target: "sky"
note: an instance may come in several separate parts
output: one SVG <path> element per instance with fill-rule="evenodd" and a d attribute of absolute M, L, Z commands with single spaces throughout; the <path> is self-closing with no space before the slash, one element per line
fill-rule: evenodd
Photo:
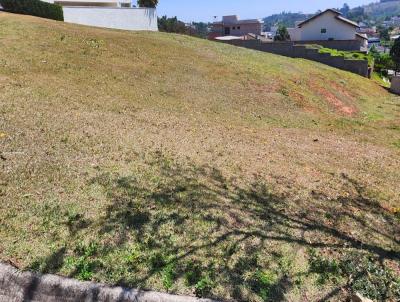
<path fill-rule="evenodd" d="M 274 0 L 159 0 L 158 11 L 158 16 L 166 15 L 169 17 L 177 16 L 180 20 L 187 22 L 194 21 L 205 21 L 203 22 L 213 21 L 213 17 L 217 15 L 220 20 L 222 15 L 227 15 L 238 14 L 242 19 L 249 18 L 262 18 L 275 13 L 279 13 L 283 11 L 311 13 L 328 8 L 337 8 L 342 7 L 343 3 L 347 3 L 352 7 L 378 1 L 376 0 L 282 0 L 278 1 Z"/>

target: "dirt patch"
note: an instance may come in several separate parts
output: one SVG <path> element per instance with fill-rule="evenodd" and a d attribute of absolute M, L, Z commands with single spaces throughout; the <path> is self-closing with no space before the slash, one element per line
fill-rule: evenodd
<path fill-rule="evenodd" d="M 311 82 L 310 84 L 312 88 L 316 90 L 319 94 L 322 99 L 326 100 L 329 105 L 334 108 L 337 112 L 346 116 L 352 117 L 357 115 L 358 111 L 358 110 L 355 106 L 347 104 L 343 101 L 337 96 L 333 93 L 327 89 L 323 87 L 321 87 L 315 83 Z M 344 98 L 348 98 L 347 102 L 352 101 L 353 101 L 351 96 L 347 93 L 343 93 L 343 89 L 342 93 L 338 92 L 341 94 L 344 94 Z M 328 82 L 327 85 L 329 85 Z"/>

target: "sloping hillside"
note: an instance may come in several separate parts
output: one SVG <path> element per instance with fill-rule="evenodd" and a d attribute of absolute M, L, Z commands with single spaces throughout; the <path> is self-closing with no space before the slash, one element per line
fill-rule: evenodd
<path fill-rule="evenodd" d="M 349 12 L 345 13 L 346 17 L 347 17 L 354 21 L 358 22 L 363 21 L 376 21 L 380 22 L 384 21 L 387 17 L 391 17 L 396 16 L 400 14 L 400 1 L 392 1 L 382 2 L 376 1 L 369 4 L 352 8 Z"/>
<path fill-rule="evenodd" d="M 370 80 L 316 63 L 262 53 L 184 36 L 157 33 L 112 31 L 72 25 L 0 12 L 0 258 L 22 268 L 129 286 L 238 301 L 345 301 L 351 292 L 359 292 L 378 301 L 395 301 L 399 299 L 400 115 L 400 100 Z"/>
<path fill-rule="evenodd" d="M 365 15 L 366 14 L 374 18 L 383 19 L 386 17 L 391 17 L 400 14 L 400 1 L 390 1 L 386 2 L 372 3 L 371 4 L 364 6 Z"/>

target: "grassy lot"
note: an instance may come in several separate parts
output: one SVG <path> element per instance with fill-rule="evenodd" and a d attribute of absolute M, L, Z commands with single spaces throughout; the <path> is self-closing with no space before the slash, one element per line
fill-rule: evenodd
<path fill-rule="evenodd" d="M 377 301 L 398 301 L 400 297 L 400 100 L 373 81 L 317 63 L 267 54 L 183 36 L 160 33 L 142 33 L 97 29 L 2 13 L 0 22 L 0 258 L 21 268 L 116 284 L 226 300 L 253 301 L 345 301 L 351 292 L 359 292 Z"/>

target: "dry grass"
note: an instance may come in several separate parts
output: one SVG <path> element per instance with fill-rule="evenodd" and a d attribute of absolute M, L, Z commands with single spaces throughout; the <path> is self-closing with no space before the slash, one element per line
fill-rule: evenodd
<path fill-rule="evenodd" d="M 344 299 L 348 291 L 359 290 L 376 299 L 396 300 L 395 281 L 399 274 L 400 140 L 400 100 L 372 81 L 316 63 L 285 58 L 177 35 L 127 32 L 88 28 L 23 16 L 0 13 L 0 20 L 0 220 L 0 258 L 21 267 L 120 284 L 227 299 L 258 301 L 266 300 L 317 301 L 325 296 L 333 301 Z M 355 260 L 364 258 L 369 267 L 376 265 L 388 274 L 390 289 L 374 291 L 370 288 L 359 288 L 357 281 L 349 281 L 348 267 L 340 266 L 339 272 L 322 259 L 364 267 Z M 358 276 L 360 283 L 383 287 L 372 277 Z"/>

